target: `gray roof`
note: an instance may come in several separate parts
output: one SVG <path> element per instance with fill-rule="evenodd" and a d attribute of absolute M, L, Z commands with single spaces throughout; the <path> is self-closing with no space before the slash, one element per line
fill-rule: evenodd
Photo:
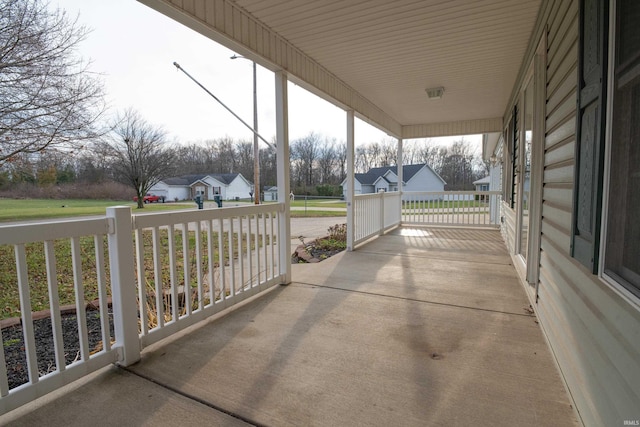
<path fill-rule="evenodd" d="M 168 185 L 187 186 L 191 185 L 197 181 L 202 180 L 208 176 L 213 178 L 220 182 L 229 185 L 240 173 L 231 173 L 219 174 L 213 173 L 211 174 L 204 174 L 186 175 L 178 177 L 173 177 L 164 179 L 161 181 Z"/>
<path fill-rule="evenodd" d="M 355 174 L 355 179 L 363 185 L 373 185 L 378 178 L 382 177 L 389 171 L 390 171 L 397 175 L 397 166 L 386 166 L 384 167 L 372 168 L 366 173 Z M 436 176 L 444 182 L 440 176 L 427 165 L 423 163 L 424 164 L 403 165 L 403 181 L 407 182 L 419 171 L 424 167 L 426 167 L 432 171 Z"/>
<path fill-rule="evenodd" d="M 486 176 L 486 177 L 480 179 L 473 182 L 474 185 L 481 184 L 489 184 L 490 182 L 490 176 Z"/>

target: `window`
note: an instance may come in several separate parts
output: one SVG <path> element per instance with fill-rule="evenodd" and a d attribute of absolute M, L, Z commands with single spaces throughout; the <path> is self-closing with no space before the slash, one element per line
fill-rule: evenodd
<path fill-rule="evenodd" d="M 515 154 L 516 134 L 517 130 L 515 125 L 517 110 L 514 106 L 513 114 L 506 130 L 505 144 L 503 152 L 504 154 L 504 166 L 502 179 L 503 199 L 513 209 L 515 205 L 514 199 L 515 187 L 514 177 L 515 171 L 515 165 L 516 159 Z"/>
<path fill-rule="evenodd" d="M 640 193 L 640 87 L 640 3 L 636 0 L 616 0 L 614 36 L 613 64 L 609 68 L 607 63 L 608 53 L 608 0 L 581 0 L 580 22 L 579 109 L 577 118 L 576 161 L 572 254 L 594 273 L 598 273 L 600 236 L 604 239 L 603 274 L 612 278 L 640 298 Z M 609 138 L 609 181 L 607 189 L 606 224 L 606 233 L 602 233 L 601 222 L 603 193 L 604 143 L 607 105 L 610 109 Z M 610 93 L 606 91 L 607 69 L 612 71 Z"/>
<path fill-rule="evenodd" d="M 616 47 L 613 73 L 613 99 L 610 168 L 610 175 L 607 212 L 608 216 L 605 243 L 605 273 L 611 276 L 637 296 L 640 296 L 640 131 L 640 32 L 637 27 L 640 20 L 640 3 L 636 0 L 618 0 L 616 23 Z"/>

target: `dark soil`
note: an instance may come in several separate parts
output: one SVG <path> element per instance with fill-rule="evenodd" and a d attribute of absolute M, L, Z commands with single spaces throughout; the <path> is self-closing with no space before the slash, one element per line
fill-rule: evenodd
<path fill-rule="evenodd" d="M 311 245 L 307 250 L 313 258 L 316 258 L 320 260 L 323 260 L 343 251 L 345 249 L 329 249 L 318 247 Z"/>
<path fill-rule="evenodd" d="M 28 372 L 22 325 L 16 325 L 2 329 L 2 337 L 9 388 L 14 388 L 28 382 Z M 47 317 L 33 321 L 39 375 L 42 376 L 56 369 L 51 319 Z M 75 360 L 80 359 L 77 318 L 76 314 L 64 314 L 61 318 L 66 366 L 70 364 Z M 89 346 L 90 352 L 101 348 L 102 335 L 99 310 L 88 310 L 86 314 Z M 112 313 L 109 311 L 110 336 L 114 337 Z"/>

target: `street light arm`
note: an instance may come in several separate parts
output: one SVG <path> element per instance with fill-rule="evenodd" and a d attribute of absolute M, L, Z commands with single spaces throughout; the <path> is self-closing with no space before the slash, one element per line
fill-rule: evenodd
<path fill-rule="evenodd" d="M 248 124 L 240 117 L 226 105 L 204 86 L 193 77 L 176 62 L 173 62 L 173 64 L 178 70 L 182 72 L 199 86 L 208 94 L 224 107 L 228 111 L 250 130 L 259 138 L 271 148 L 274 149 L 276 148 L 264 138 L 252 127 Z"/>

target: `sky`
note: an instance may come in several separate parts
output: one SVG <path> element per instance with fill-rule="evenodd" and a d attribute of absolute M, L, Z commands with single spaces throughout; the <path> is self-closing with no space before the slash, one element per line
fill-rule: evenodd
<path fill-rule="evenodd" d="M 152 124 L 163 127 L 172 142 L 195 143 L 228 136 L 237 139 L 253 140 L 253 133 L 172 64 L 175 61 L 246 122 L 253 125 L 253 92 L 252 61 L 244 59 L 229 59 L 236 53 L 134 0 L 51 0 L 51 6 L 65 10 L 81 24 L 89 28 L 90 32 L 79 48 L 78 54 L 91 61 L 90 70 L 101 75 L 107 94 L 107 100 L 112 114 L 131 107 Z M 346 141 L 346 113 L 341 109 L 289 82 L 289 136 L 292 141 L 313 132 L 340 141 Z M 275 137 L 275 80 L 272 72 L 257 66 L 258 131 L 268 142 Z M 385 133 L 356 118 L 355 131 L 356 144 L 382 141 L 389 138 Z M 437 144 L 447 143 L 459 138 L 432 139 Z M 465 139 L 479 145 L 480 136 L 465 136 Z"/>

